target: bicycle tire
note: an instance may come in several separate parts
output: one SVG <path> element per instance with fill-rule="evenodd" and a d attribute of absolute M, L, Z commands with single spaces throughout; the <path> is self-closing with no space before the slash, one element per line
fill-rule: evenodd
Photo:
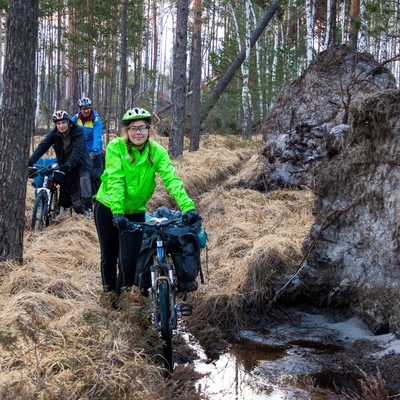
<path fill-rule="evenodd" d="M 161 335 L 163 342 L 163 354 L 165 366 L 171 373 L 173 370 L 173 354 L 172 331 L 171 319 L 170 292 L 170 288 L 166 280 L 161 280 L 158 286 L 159 297 L 160 315 L 160 327 Z"/>
<path fill-rule="evenodd" d="M 50 199 L 50 206 L 47 213 L 46 214 L 46 227 L 48 227 L 50 222 L 50 217 L 52 217 L 54 219 L 58 213 L 58 200 L 57 191 L 50 193 L 51 198 Z"/>
<path fill-rule="evenodd" d="M 35 201 L 31 220 L 31 228 L 34 230 L 42 230 L 45 220 L 45 214 L 47 211 L 47 201 L 40 194 L 36 197 Z"/>

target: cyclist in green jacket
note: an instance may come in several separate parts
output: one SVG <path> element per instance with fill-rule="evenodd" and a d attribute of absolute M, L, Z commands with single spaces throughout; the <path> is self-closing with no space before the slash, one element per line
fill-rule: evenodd
<path fill-rule="evenodd" d="M 141 222 L 145 220 L 146 205 L 153 194 L 156 186 L 156 172 L 159 174 L 168 192 L 175 200 L 182 211 L 188 223 L 194 223 L 199 217 L 195 210 L 194 202 L 190 199 L 185 190 L 182 180 L 176 175 L 174 167 L 165 148 L 155 141 L 149 138 L 151 127 L 151 114 L 143 108 L 135 108 L 126 112 L 122 120 L 122 135 L 111 141 L 106 147 L 106 168 L 101 178 L 102 182 L 98 191 L 94 211 L 94 217 L 101 249 L 101 274 L 104 291 L 115 293 L 117 298 L 122 290 L 128 290 L 134 285 L 136 265 L 142 242 L 143 232 L 138 231 L 132 232 L 122 230 L 128 227 L 129 221 Z"/>

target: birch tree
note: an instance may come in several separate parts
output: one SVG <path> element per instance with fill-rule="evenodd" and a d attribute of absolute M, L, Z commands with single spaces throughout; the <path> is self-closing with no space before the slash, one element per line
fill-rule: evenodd
<path fill-rule="evenodd" d="M 313 13 L 312 1 L 310 0 L 306 0 L 306 23 L 307 33 L 306 40 L 307 46 L 306 44 L 307 50 L 307 65 L 312 61 L 313 55 L 313 24 L 314 20 Z"/>
<path fill-rule="evenodd" d="M 243 105 L 243 116 L 244 114 L 243 123 L 243 127 L 242 136 L 246 137 L 250 136 L 250 132 L 252 121 L 252 114 L 251 95 L 249 89 L 249 71 L 250 55 L 251 45 L 250 40 L 251 30 L 250 23 L 251 25 L 250 4 L 251 0 L 246 0 L 246 19 L 245 42 L 245 58 L 242 71 L 243 77 L 242 99 Z"/>
<path fill-rule="evenodd" d="M 364 52 L 368 51 L 367 35 L 366 28 L 365 18 L 366 10 L 365 0 L 361 0 L 360 5 L 360 11 L 361 21 L 362 19 L 361 27 L 359 33 L 359 37 L 360 37 L 358 45 L 358 49 L 360 52 Z"/>
<path fill-rule="evenodd" d="M 262 88 L 261 75 L 260 46 L 259 41 L 256 41 L 255 45 L 256 65 L 257 84 L 258 92 L 258 97 L 259 103 L 258 107 L 259 113 L 259 118 L 262 119 L 263 115 L 263 103 Z M 257 24 L 257 20 L 254 8 L 251 2 L 249 2 L 250 8 L 251 9 L 252 21 L 254 22 L 254 26 L 258 25 Z"/>
<path fill-rule="evenodd" d="M 245 59 L 246 55 L 246 51 L 244 47 L 242 49 L 233 62 L 232 62 L 223 76 L 218 82 L 214 89 L 203 110 L 201 116 L 201 124 L 205 120 L 208 114 L 214 106 L 217 101 L 236 73 Z M 263 17 L 259 22 L 252 33 L 250 39 L 250 47 L 253 47 L 255 43 L 258 39 L 268 24 L 275 14 L 278 8 L 278 6 L 281 0 L 273 0 L 272 4 L 267 10 Z"/>
<path fill-rule="evenodd" d="M 342 44 L 345 43 L 346 37 L 346 31 L 345 24 L 346 18 L 345 20 L 346 12 L 346 0 L 341 0 L 340 10 L 341 20 L 341 42 Z"/>
<path fill-rule="evenodd" d="M 389 17 L 389 13 L 388 0 L 382 0 L 381 5 L 383 19 L 382 24 L 383 22 L 383 28 L 381 34 L 380 59 L 379 57 L 380 62 L 385 62 L 388 58 L 388 41 Z M 363 4 L 365 0 L 362 0 Z M 365 8 L 365 3 L 364 6 Z"/>

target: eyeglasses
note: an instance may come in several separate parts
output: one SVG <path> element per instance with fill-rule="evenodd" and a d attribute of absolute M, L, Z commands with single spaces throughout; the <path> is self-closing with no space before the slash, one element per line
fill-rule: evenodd
<path fill-rule="evenodd" d="M 142 132 L 148 129 L 149 129 L 147 125 L 141 125 L 139 126 L 131 126 L 126 129 L 129 131 L 134 131 L 132 132 L 138 131 Z"/>

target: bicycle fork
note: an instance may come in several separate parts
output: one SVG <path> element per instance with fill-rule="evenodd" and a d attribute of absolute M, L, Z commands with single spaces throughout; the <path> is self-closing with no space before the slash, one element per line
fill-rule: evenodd
<path fill-rule="evenodd" d="M 152 295 L 153 302 L 155 310 L 154 315 L 156 328 L 160 329 L 159 304 L 157 299 L 158 297 L 158 285 L 161 280 L 167 281 L 169 290 L 170 302 L 170 322 L 173 329 L 177 329 L 177 309 L 174 279 L 174 273 L 172 264 L 165 263 L 165 252 L 162 239 L 157 238 L 156 245 L 157 243 L 157 265 L 153 264 L 150 269 L 151 273 Z"/>

